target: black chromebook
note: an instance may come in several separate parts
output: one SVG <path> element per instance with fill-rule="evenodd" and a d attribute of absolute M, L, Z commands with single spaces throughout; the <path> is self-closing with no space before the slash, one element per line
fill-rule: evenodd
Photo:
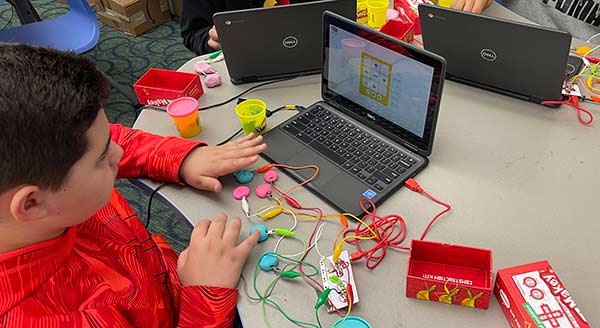
<path fill-rule="evenodd" d="M 543 27 L 453 10 L 445 8 L 421 4 L 419 8 L 424 48 L 444 57 L 447 62 L 447 78 L 452 80 L 536 103 L 540 103 L 546 100 L 561 100 L 563 84 L 565 80 L 571 37 L 568 33 Z"/>
<path fill-rule="evenodd" d="M 414 176 L 427 166 L 433 143 L 445 72 L 445 60 L 439 56 L 392 38 L 335 14 L 326 11 L 324 15 L 323 36 L 322 101 L 314 104 L 270 131 L 264 136 L 269 148 L 262 155 L 272 162 L 296 165 L 317 164 L 320 169 L 317 179 L 307 185 L 312 190 L 338 209 L 358 215 L 363 214 L 358 201 L 365 196 L 378 204 L 403 185 L 404 180 Z M 287 172 L 298 180 L 305 180 L 313 174 L 312 170 Z"/>
<path fill-rule="evenodd" d="M 325 0 L 319 1 L 295 0 L 293 4 L 280 6 L 221 12 L 216 13 L 213 18 L 219 37 L 231 81 L 236 84 L 274 79 L 303 74 L 316 74 L 320 72 L 321 66 L 321 44 L 322 16 L 324 11 L 329 10 L 352 19 L 356 18 L 356 0 Z"/>

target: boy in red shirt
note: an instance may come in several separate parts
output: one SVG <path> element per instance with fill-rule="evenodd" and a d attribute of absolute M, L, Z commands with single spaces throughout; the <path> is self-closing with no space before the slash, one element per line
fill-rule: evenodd
<path fill-rule="evenodd" d="M 218 192 L 223 188 L 216 178 L 252 164 L 266 147 L 261 137 L 248 137 L 217 147 L 173 137 L 162 137 L 108 123 L 102 104 L 109 94 L 109 85 L 93 63 L 86 58 L 43 48 L 5 44 L 0 46 L 0 227 L 0 327 L 232 327 L 237 299 L 236 286 L 245 260 L 260 236 L 257 232 L 238 244 L 241 222 L 236 216 L 228 225 L 225 214 L 198 222 L 192 233 L 190 245 L 179 257 L 160 236 L 150 236 L 127 202 L 113 187 L 115 178 L 134 178 L 147 177 L 162 181 L 185 184 L 201 189 Z"/>

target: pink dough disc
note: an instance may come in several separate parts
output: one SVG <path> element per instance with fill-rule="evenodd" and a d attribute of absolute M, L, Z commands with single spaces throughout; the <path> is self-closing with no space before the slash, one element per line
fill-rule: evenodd
<path fill-rule="evenodd" d="M 270 183 L 274 182 L 278 180 L 278 173 L 274 170 L 270 170 L 265 173 L 264 178 L 265 182 Z"/>
<path fill-rule="evenodd" d="M 257 186 L 255 191 L 257 196 L 260 198 L 265 198 L 271 195 L 272 190 L 271 189 L 270 185 L 266 184 L 259 184 L 261 185 Z"/>
<path fill-rule="evenodd" d="M 241 200 L 241 199 L 249 196 L 250 194 L 250 190 L 248 186 L 240 186 L 236 188 L 235 188 L 233 192 L 233 197 L 237 200 Z"/>

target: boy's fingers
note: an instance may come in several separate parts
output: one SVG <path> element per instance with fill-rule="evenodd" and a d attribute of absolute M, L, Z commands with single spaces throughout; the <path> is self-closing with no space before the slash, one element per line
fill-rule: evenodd
<path fill-rule="evenodd" d="M 198 189 L 203 190 L 209 191 L 218 192 L 221 190 L 221 184 L 217 179 L 213 177 L 203 176 L 196 176 L 193 181 L 188 181 L 188 184 Z"/>
<path fill-rule="evenodd" d="M 250 157 L 251 156 L 256 155 L 264 151 L 267 147 L 267 145 L 263 143 L 259 145 L 250 147 L 246 147 L 237 149 L 231 149 L 225 157 L 234 158 Z"/>
<path fill-rule="evenodd" d="M 237 139 L 232 143 L 237 144 L 239 144 L 246 141 L 250 140 L 254 138 L 254 136 L 253 134 L 249 134 Z"/>
<path fill-rule="evenodd" d="M 226 229 L 224 233 L 223 238 L 226 242 L 232 245 L 235 245 L 239 236 L 241 230 L 241 226 L 242 226 L 240 218 L 236 216 L 231 221 Z"/>
<path fill-rule="evenodd" d="M 472 10 L 474 14 L 475 13 L 481 13 L 486 8 L 487 0 L 477 0 L 474 5 Z"/>
<path fill-rule="evenodd" d="M 209 34 L 210 38 L 216 41 L 219 41 L 218 34 L 217 29 L 216 31 L 216 26 L 212 25 L 214 26 L 209 30 Z"/>
<path fill-rule="evenodd" d="M 242 158 L 233 158 L 229 159 L 227 163 L 222 167 L 223 171 L 232 172 L 236 171 L 240 169 L 245 168 L 253 164 L 257 161 L 258 161 L 258 157 L 257 155 L 253 155 L 253 156 Z"/>
<path fill-rule="evenodd" d="M 261 135 L 254 137 L 254 135 L 250 134 L 250 138 L 243 140 L 238 144 L 245 146 L 256 145 L 257 145 L 263 142 L 263 138 Z"/>
<path fill-rule="evenodd" d="M 461 10 L 464 8 L 464 1 L 466 0 L 453 0 L 451 6 L 452 9 Z"/>
<path fill-rule="evenodd" d="M 248 256 L 248 255 L 254 247 L 257 244 L 261 234 L 261 232 L 257 229 L 238 246 L 238 248 L 243 252 L 244 256 Z"/>
<path fill-rule="evenodd" d="M 226 217 L 225 213 L 221 212 L 214 218 L 213 218 L 209 228 L 207 234 L 208 235 L 221 239 L 223 236 L 227 220 L 227 215 Z"/>
<path fill-rule="evenodd" d="M 191 241 L 193 241 L 199 238 L 201 239 L 201 238 L 205 237 L 211 224 L 211 220 L 209 220 L 204 219 L 197 222 L 195 227 L 192 232 Z"/>
<path fill-rule="evenodd" d="M 471 12 L 473 11 L 473 7 L 476 0 L 466 0 L 463 10 L 463 11 L 467 12 Z"/>

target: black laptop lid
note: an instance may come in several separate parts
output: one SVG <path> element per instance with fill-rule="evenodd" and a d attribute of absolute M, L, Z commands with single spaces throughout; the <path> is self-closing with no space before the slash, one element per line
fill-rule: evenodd
<path fill-rule="evenodd" d="M 234 82 L 249 82 L 276 78 L 308 72 L 319 73 L 321 66 L 321 45 L 322 15 L 325 10 L 330 10 L 353 19 L 356 17 L 356 0 L 323 0 L 279 6 L 222 12 L 217 13 L 212 17 L 216 26 L 230 76 Z"/>
<path fill-rule="evenodd" d="M 329 12 L 324 13 L 323 37 L 322 98 L 345 113 L 358 119 L 368 126 L 423 156 L 427 156 L 431 153 L 444 80 L 445 62 L 441 57 L 398 40 Z"/>
<path fill-rule="evenodd" d="M 538 103 L 545 100 L 557 100 L 561 98 L 561 93 L 569 51 L 571 37 L 568 33 L 532 25 L 427 5 L 420 5 L 419 10 L 424 48 L 442 56 L 447 60 L 447 72 L 448 78 Z"/>

